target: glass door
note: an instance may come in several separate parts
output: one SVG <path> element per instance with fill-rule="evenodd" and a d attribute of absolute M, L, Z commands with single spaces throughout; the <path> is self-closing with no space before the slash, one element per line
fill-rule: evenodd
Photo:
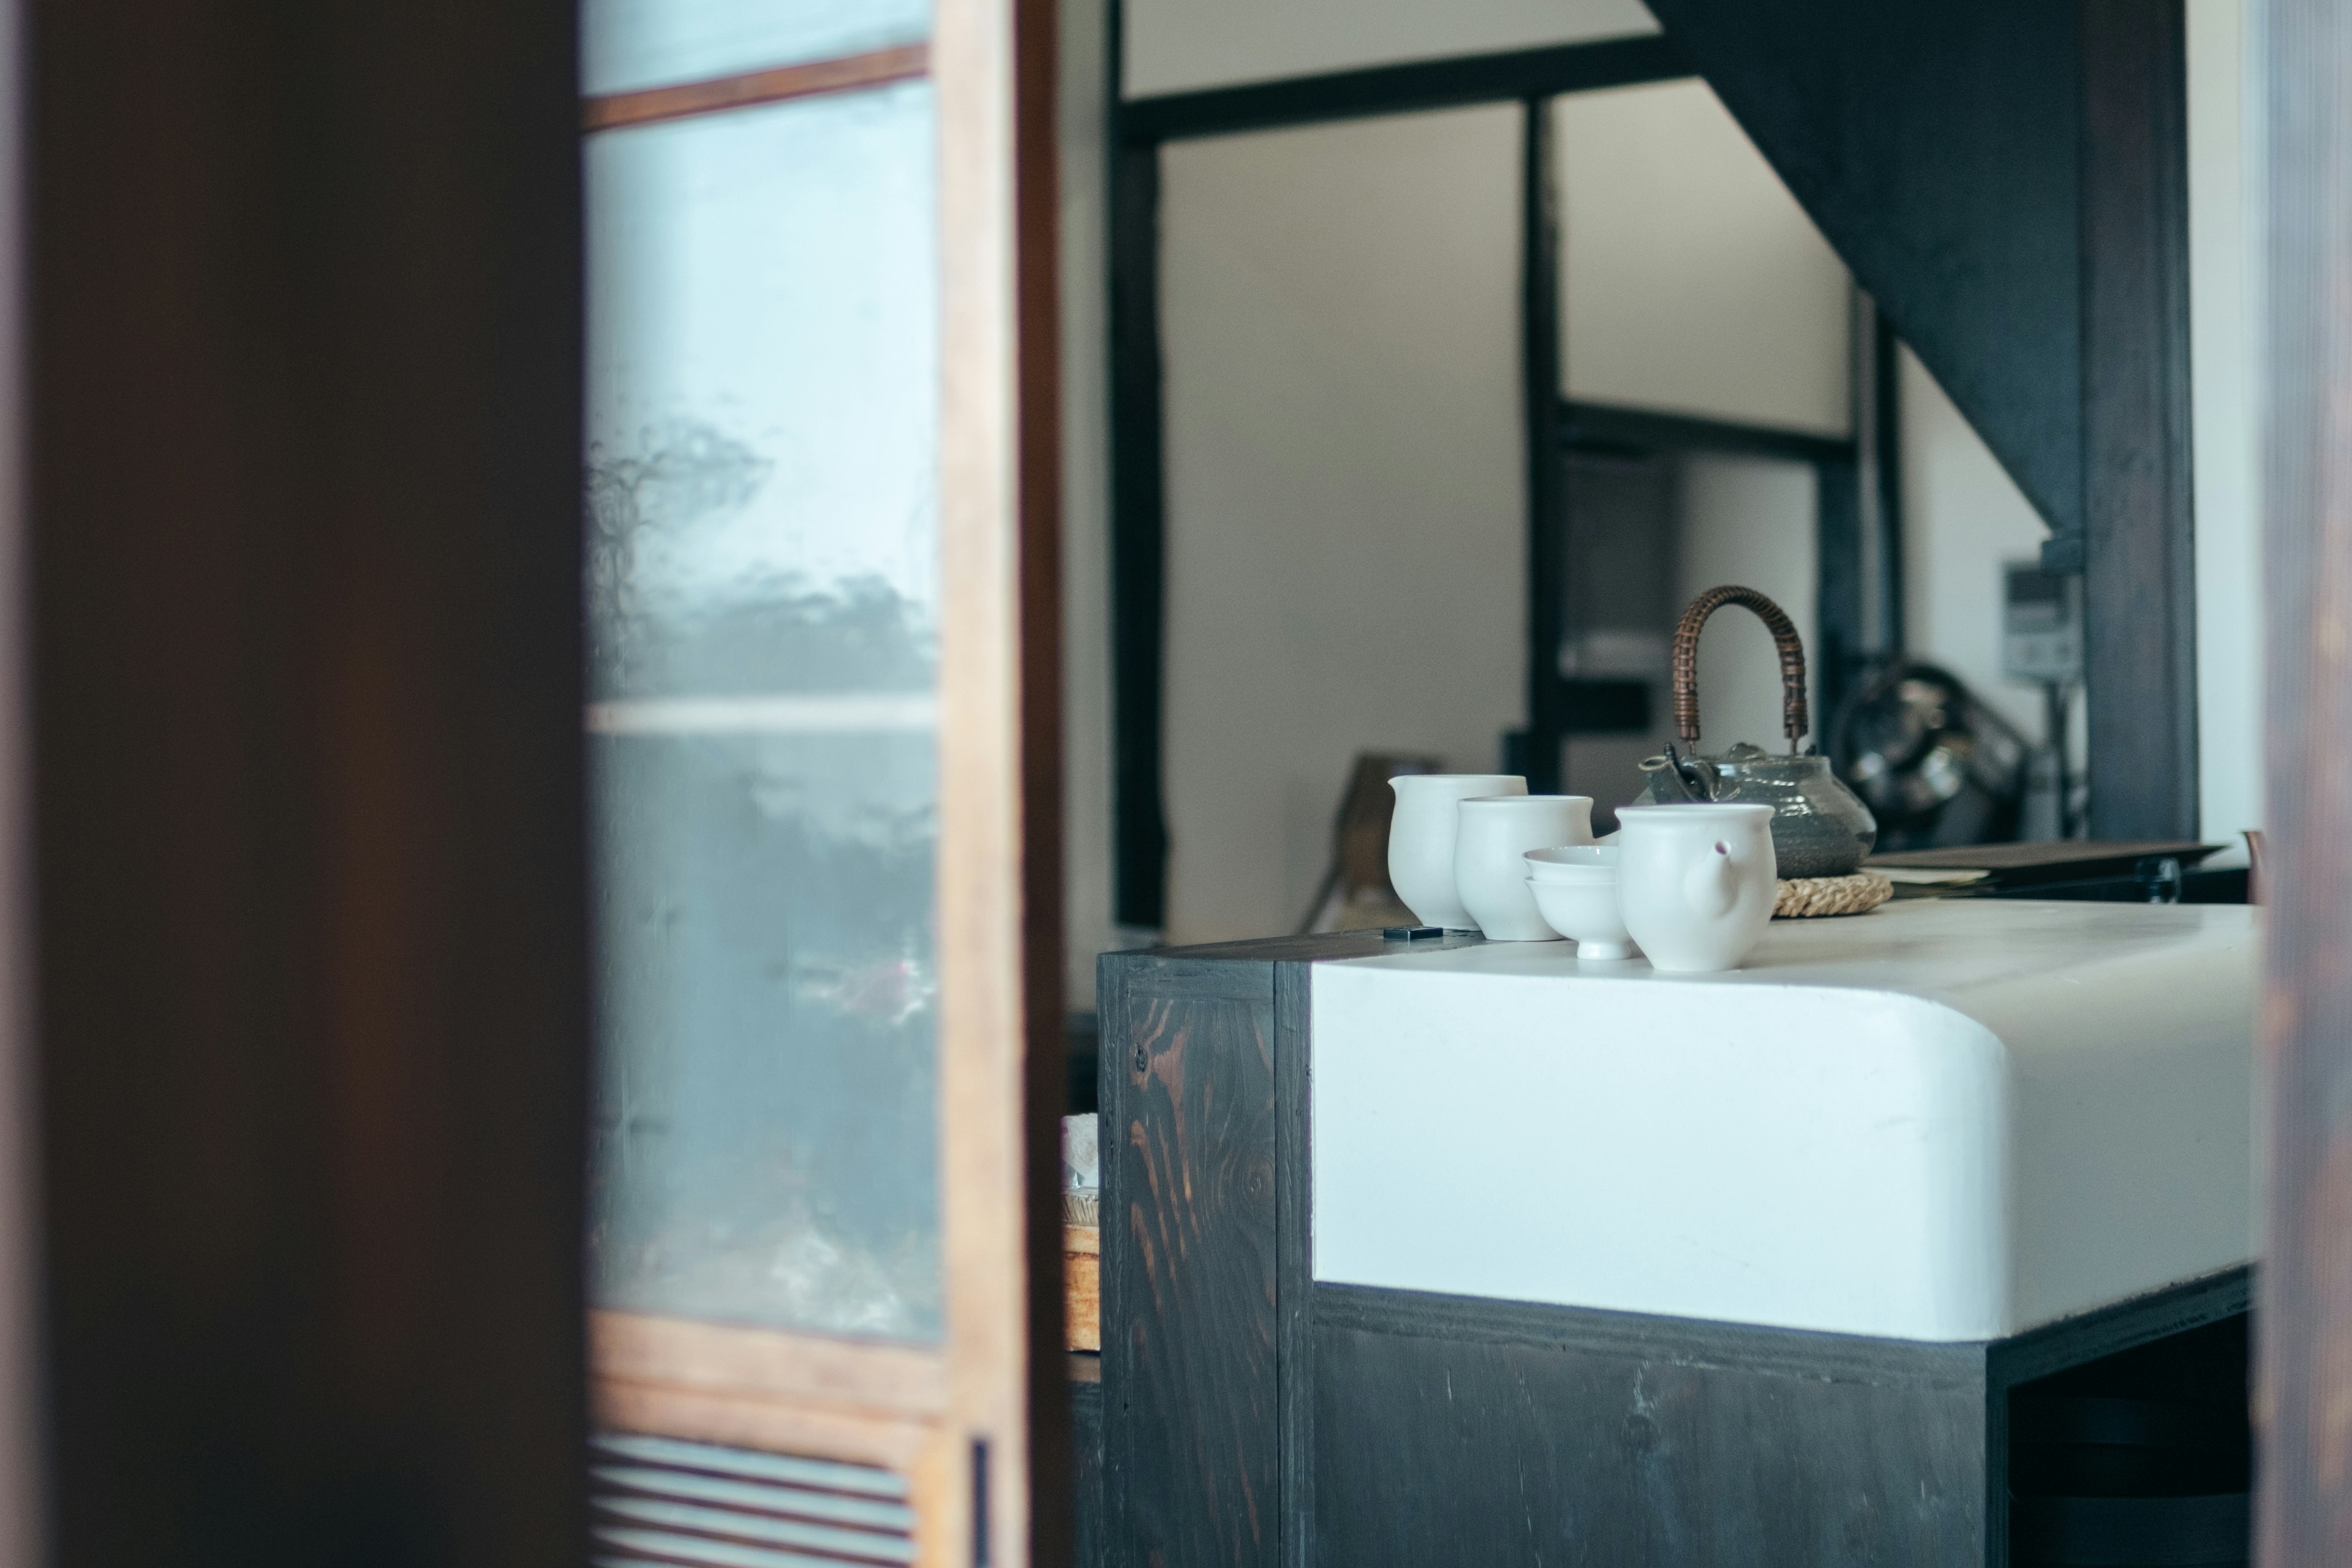
<path fill-rule="evenodd" d="M 1023 355 L 1051 352 L 1003 284 L 1020 273 L 1012 0 L 587 0 L 583 30 L 589 237 L 589 710 L 596 844 L 600 1048 L 588 1252 L 600 1425 L 596 1533 L 608 1560 L 763 1568 L 811 1562 L 1013 1563 L 1027 1558 L 1031 1287 L 1024 1218 L 1024 1032 L 1059 1009 L 1025 984 L 1031 937 L 1022 870 L 1052 823 L 1021 781 L 1052 717 L 1023 703 L 1024 574 L 1050 561 L 1051 524 L 1022 464 L 1024 437 L 1050 453 L 1050 409 L 1019 403 Z"/>

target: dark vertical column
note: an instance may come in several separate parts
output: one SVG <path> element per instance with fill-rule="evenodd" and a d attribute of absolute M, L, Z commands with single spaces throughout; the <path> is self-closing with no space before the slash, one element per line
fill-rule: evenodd
<path fill-rule="evenodd" d="M 1857 465 L 1853 459 L 1825 459 L 1817 463 L 1817 531 L 1816 647 L 1810 654 L 1816 683 L 1815 745 L 1825 753 L 1831 751 L 1836 719 L 1864 662 L 1864 551 Z"/>
<path fill-rule="evenodd" d="M 25 121 L 22 4 L 0 3 L 0 1561 L 28 1564 L 47 1561 L 42 1431 L 41 1257 L 35 948 L 30 809 L 31 729 L 27 628 L 29 522 L 25 503 L 26 422 L 24 285 Z"/>
<path fill-rule="evenodd" d="M 2352 1562 L 2352 450 L 2343 415 L 2352 395 L 2352 14 L 2336 0 L 2270 0 L 2255 56 L 2267 80 L 2267 416 L 2263 536 L 2268 750 L 2264 1040 L 2270 1104 L 2269 1239 L 2259 1278 L 2259 1561 L 2272 1568 Z"/>
<path fill-rule="evenodd" d="M 1108 117 L 1113 132 L 1110 236 L 1111 635 L 1113 668 L 1116 918 L 1124 924 L 1155 929 L 1164 923 L 1167 842 L 1162 790 L 1164 623 L 1164 437 L 1159 292 L 1159 147 L 1152 143 L 1129 144 L 1117 140 L 1120 116 L 1116 70 Z"/>
<path fill-rule="evenodd" d="M 1874 308 L 1869 315 L 1870 409 L 1873 497 L 1871 552 L 1877 607 L 1877 655 L 1889 661 L 1903 658 L 1907 645 L 1904 533 L 1902 419 L 1900 344 L 1891 321 Z"/>
<path fill-rule="evenodd" d="M 75 1564 L 352 1563 L 557 1566 L 584 1561 L 583 1212 L 588 990 L 582 707 L 582 212 L 574 8 L 552 3 L 293 7 L 257 0 L 38 0 L 31 5 L 29 389 L 34 794 L 54 1562 Z"/>
<path fill-rule="evenodd" d="M 1555 793 L 1560 786 L 1566 690 L 1559 670 L 1566 579 L 1566 470 L 1560 441 L 1561 402 L 1558 205 L 1549 100 L 1532 97 L 1525 101 L 1522 205 L 1522 363 L 1528 475 L 1528 662 L 1525 772 L 1531 793 Z"/>
<path fill-rule="evenodd" d="M 1023 1101 L 1027 1292 L 1028 1451 L 1025 1476 L 1031 1568 L 1066 1568 L 1075 1563 L 1072 1429 L 1064 1280 L 1060 1130 L 1068 1092 L 1064 840 L 1062 492 L 1059 194 L 1058 0 L 1013 0 L 1016 308 L 1018 542 L 1020 582 L 1022 951 L 1024 1035 Z"/>
<path fill-rule="evenodd" d="M 1312 965 L 1305 961 L 1275 964 L 1275 1079 L 1276 1116 L 1274 1171 L 1277 1205 L 1276 1251 L 1276 1386 L 1282 1488 L 1280 1568 L 1315 1568 L 1319 1561 L 1315 1540 L 1315 1401 L 1312 1258 L 1311 1053 Z"/>
<path fill-rule="evenodd" d="M 2084 594 L 2092 837 L 2125 839 L 2192 837 L 2198 831 L 2194 559 L 2190 479 L 2184 28 L 2180 0 L 2083 0 L 2082 200 Z"/>

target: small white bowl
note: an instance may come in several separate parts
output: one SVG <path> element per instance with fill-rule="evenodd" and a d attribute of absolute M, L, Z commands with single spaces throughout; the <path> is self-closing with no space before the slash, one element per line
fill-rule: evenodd
<path fill-rule="evenodd" d="M 1617 873 L 1619 852 L 1617 846 L 1594 844 L 1568 846 L 1527 851 L 1523 858 L 1527 866 L 1526 874 L 1530 880 L 1591 880 L 1596 879 L 1613 879 Z"/>
<path fill-rule="evenodd" d="M 1578 958 L 1601 961 L 1624 960 L 1638 956 L 1623 921 L 1619 898 L 1614 847 L 1579 847 L 1528 851 L 1529 889 L 1547 925 L 1578 942 Z"/>

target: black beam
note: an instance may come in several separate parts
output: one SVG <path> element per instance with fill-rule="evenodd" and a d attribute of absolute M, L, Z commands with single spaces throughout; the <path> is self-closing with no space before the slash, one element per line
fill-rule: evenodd
<path fill-rule="evenodd" d="M 2084 0 L 2082 9 L 2084 571 L 2092 837 L 2102 838 L 2189 838 L 2198 832 L 2195 604 L 2189 394 L 2184 19 L 2181 0 Z"/>
<path fill-rule="evenodd" d="M 1693 74 L 1676 46 L 1664 36 L 1645 36 L 1477 56 L 1426 61 L 1140 98 L 1120 106 L 1119 135 L 1129 142 L 1144 143 L 1343 119 L 1540 97 L 1678 78 Z"/>
<path fill-rule="evenodd" d="M 1529 97 L 1524 103 L 1522 190 L 1522 362 L 1528 473 L 1528 658 L 1525 773 L 1530 793 L 1555 793 L 1559 790 L 1567 691 L 1560 679 L 1559 662 L 1564 627 L 1567 561 L 1567 475 L 1560 439 L 1559 248 L 1549 103 L 1545 97 Z"/>
<path fill-rule="evenodd" d="M 1114 145 L 1112 159 L 1109 382 L 1114 763 L 1115 917 L 1121 924 L 1155 929 L 1164 924 L 1167 846 L 1161 773 L 1163 631 L 1165 612 L 1162 374 L 1159 323 L 1159 152 L 1153 145 Z"/>
<path fill-rule="evenodd" d="M 1903 459 L 1899 341 L 1889 320 L 1874 308 L 1871 312 L 1870 380 L 1873 500 L 1873 534 L 1869 548 L 1875 580 L 1873 589 L 1878 607 L 1878 642 L 1874 653 L 1888 661 L 1902 658 L 1906 646 L 1906 588 L 1903 514 Z"/>
<path fill-rule="evenodd" d="M 1783 458 L 1811 463 L 1853 461 L 1856 445 L 1850 439 L 1591 402 L 1562 400 L 1559 406 L 1558 440 L 1572 447 L 1640 450 L 1700 451 Z"/>
<path fill-rule="evenodd" d="M 1817 462 L 1815 646 L 1811 651 L 1817 707 L 1816 744 L 1824 753 L 1831 752 L 1838 718 L 1869 658 L 1866 639 L 1863 534 L 1857 463 L 1851 458 Z"/>
<path fill-rule="evenodd" d="M 1878 0 L 1651 0 L 1650 7 L 1866 289 L 2055 531 L 2080 528 L 2081 497 L 2076 29 L 2071 7 L 2050 0 L 1976 0 L 1966 5 L 1900 5 Z"/>

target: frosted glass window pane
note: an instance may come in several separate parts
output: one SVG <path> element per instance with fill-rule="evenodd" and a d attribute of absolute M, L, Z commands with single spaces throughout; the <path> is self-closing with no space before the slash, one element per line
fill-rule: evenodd
<path fill-rule="evenodd" d="M 937 296 L 930 89 L 915 84 L 604 133 L 590 139 L 590 654 L 601 953 L 599 1093 L 591 1254 L 595 1300 L 609 1308 L 929 1342 L 940 1337 L 932 872 L 936 842 Z"/>
<path fill-rule="evenodd" d="M 600 94 L 717 78 L 793 63 L 847 56 L 922 40 L 930 31 L 930 0 L 584 0 L 582 10 L 583 87 L 586 93 Z"/>

